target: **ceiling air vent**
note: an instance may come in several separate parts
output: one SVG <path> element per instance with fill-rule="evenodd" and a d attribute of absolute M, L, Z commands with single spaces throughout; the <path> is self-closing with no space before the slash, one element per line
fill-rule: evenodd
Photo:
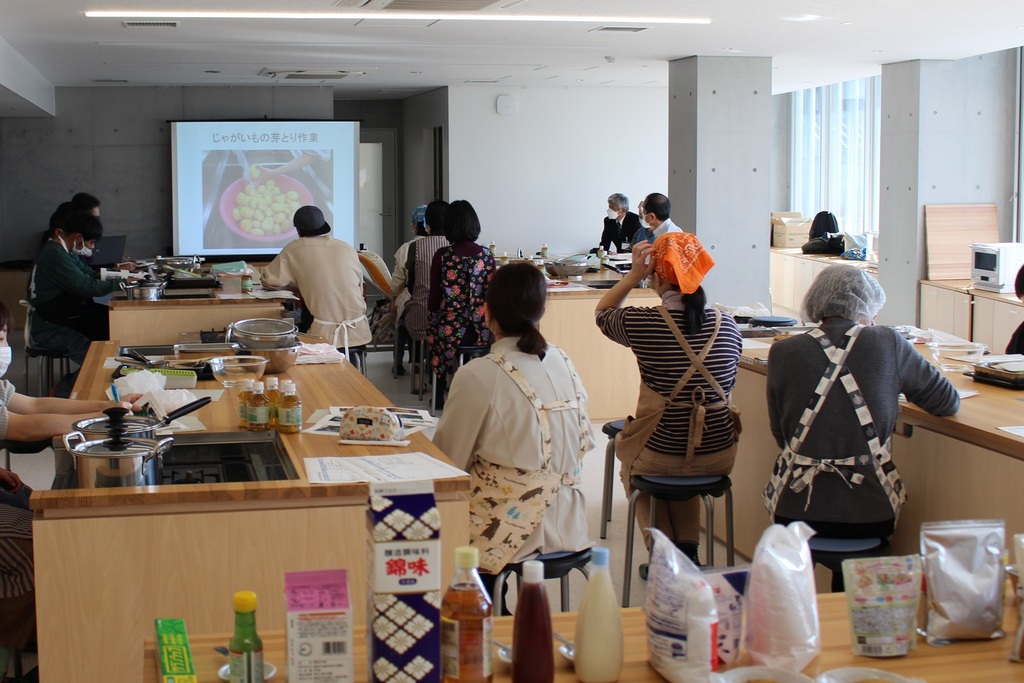
<path fill-rule="evenodd" d="M 93 79 L 91 82 L 101 84 L 127 83 L 130 82 L 126 79 L 103 78 L 105 79 Z"/>
<path fill-rule="evenodd" d="M 304 69 L 282 68 L 264 68 L 258 75 L 287 80 L 313 80 L 317 81 L 330 80 L 340 80 L 349 77 L 366 75 L 364 71 L 354 71 L 335 69 L 314 68 Z"/>
<path fill-rule="evenodd" d="M 602 32 L 625 33 L 638 33 L 647 30 L 648 27 L 632 26 L 602 26 L 591 30 L 591 32 Z"/>
<path fill-rule="evenodd" d="M 337 0 L 335 6 L 351 7 L 368 10 L 374 10 L 385 9 L 395 11 L 426 12 L 465 11 L 477 11 L 496 4 L 498 0 Z"/>
<path fill-rule="evenodd" d="M 179 28 L 179 21 L 167 21 L 122 21 L 122 26 L 125 28 Z"/>

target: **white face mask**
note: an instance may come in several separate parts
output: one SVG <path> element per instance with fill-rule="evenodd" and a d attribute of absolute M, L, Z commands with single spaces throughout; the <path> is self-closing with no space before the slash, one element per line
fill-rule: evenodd
<path fill-rule="evenodd" d="M 618 213 L 616 210 L 612 209 L 608 209 L 607 214 L 608 218 L 610 219 L 617 220 L 618 218 Z"/>
<path fill-rule="evenodd" d="M 651 227 L 649 223 L 645 220 L 645 215 L 647 214 L 642 214 L 639 218 L 641 224 L 644 229 L 650 229 Z"/>
<path fill-rule="evenodd" d="M 93 250 L 87 247 L 83 240 L 82 247 L 73 249 L 71 253 L 87 258 L 93 255 Z"/>
<path fill-rule="evenodd" d="M 4 375 L 9 368 L 12 361 L 12 349 L 8 346 L 0 347 L 0 378 Z"/>

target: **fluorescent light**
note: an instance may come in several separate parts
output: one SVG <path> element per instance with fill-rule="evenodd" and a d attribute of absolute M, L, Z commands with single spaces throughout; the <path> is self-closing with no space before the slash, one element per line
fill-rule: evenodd
<path fill-rule="evenodd" d="M 377 12 L 340 12 L 334 13 L 312 12 L 239 12 L 211 11 L 141 11 L 128 10 L 124 11 L 88 11 L 84 13 L 88 18 L 179 19 L 283 19 L 344 20 L 374 19 L 381 20 L 432 20 L 475 22 L 534 22 L 628 24 L 702 25 L 711 23 L 711 19 L 703 18 L 671 17 L 541 15 L 504 15 L 473 13 Z"/>

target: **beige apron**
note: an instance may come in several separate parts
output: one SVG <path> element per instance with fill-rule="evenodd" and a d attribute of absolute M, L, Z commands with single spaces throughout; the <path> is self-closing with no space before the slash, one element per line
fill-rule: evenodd
<path fill-rule="evenodd" d="M 321 336 L 336 348 L 340 346 L 338 341 L 342 341 L 346 356 L 349 354 L 349 330 L 355 328 L 358 323 L 368 319 L 365 313 L 357 318 L 338 322 L 327 321 L 315 318 L 310 328 L 310 333 L 313 334 L 316 329 L 315 336 Z"/>
<path fill-rule="evenodd" d="M 658 306 L 659 311 L 674 334 L 691 362 L 690 366 L 680 378 L 667 399 L 641 382 L 636 415 L 627 417 L 626 424 L 616 438 L 616 456 L 623 464 L 623 471 L 628 472 L 656 429 L 669 405 L 678 405 L 691 408 L 686 455 L 687 462 L 692 461 L 695 449 L 700 445 L 705 427 L 704 422 L 707 408 L 729 405 L 727 396 L 705 367 L 704 361 L 709 354 L 720 330 L 722 313 L 715 309 L 715 325 L 713 333 L 699 354 L 695 354 L 669 313 L 665 306 Z M 700 386 L 692 390 L 689 403 L 676 403 L 677 396 L 698 371 L 708 380 L 721 399 L 707 404 L 704 390 Z"/>
<path fill-rule="evenodd" d="M 553 453 L 549 413 L 561 410 L 577 410 L 580 426 L 580 442 L 577 463 L 581 462 L 589 442 L 589 428 L 584 412 L 582 383 L 567 356 L 559 349 L 572 377 L 576 399 L 544 404 L 519 370 L 503 356 L 492 353 L 484 357 L 496 363 L 521 390 L 534 408 L 540 424 L 543 464 L 539 470 L 527 470 L 491 463 L 476 457 L 469 470 L 472 492 L 469 500 L 471 543 L 479 549 L 480 569 L 496 575 L 508 564 L 542 521 L 544 514 L 563 484 L 575 487 L 579 465 L 573 475 L 565 474 L 549 469 Z"/>

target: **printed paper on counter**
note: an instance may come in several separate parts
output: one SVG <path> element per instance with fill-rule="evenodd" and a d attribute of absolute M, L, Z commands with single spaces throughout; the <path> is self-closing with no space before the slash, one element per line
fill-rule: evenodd
<path fill-rule="evenodd" d="M 1024 426 L 1004 426 L 1002 427 L 998 427 L 999 430 L 1002 430 L 1020 437 L 1024 437 Z"/>
<path fill-rule="evenodd" d="M 382 483 L 402 481 L 423 481 L 466 476 L 466 472 L 421 452 L 411 452 L 403 454 L 345 457 L 305 458 L 306 473 L 310 483 L 346 483 L 359 482 Z"/>

